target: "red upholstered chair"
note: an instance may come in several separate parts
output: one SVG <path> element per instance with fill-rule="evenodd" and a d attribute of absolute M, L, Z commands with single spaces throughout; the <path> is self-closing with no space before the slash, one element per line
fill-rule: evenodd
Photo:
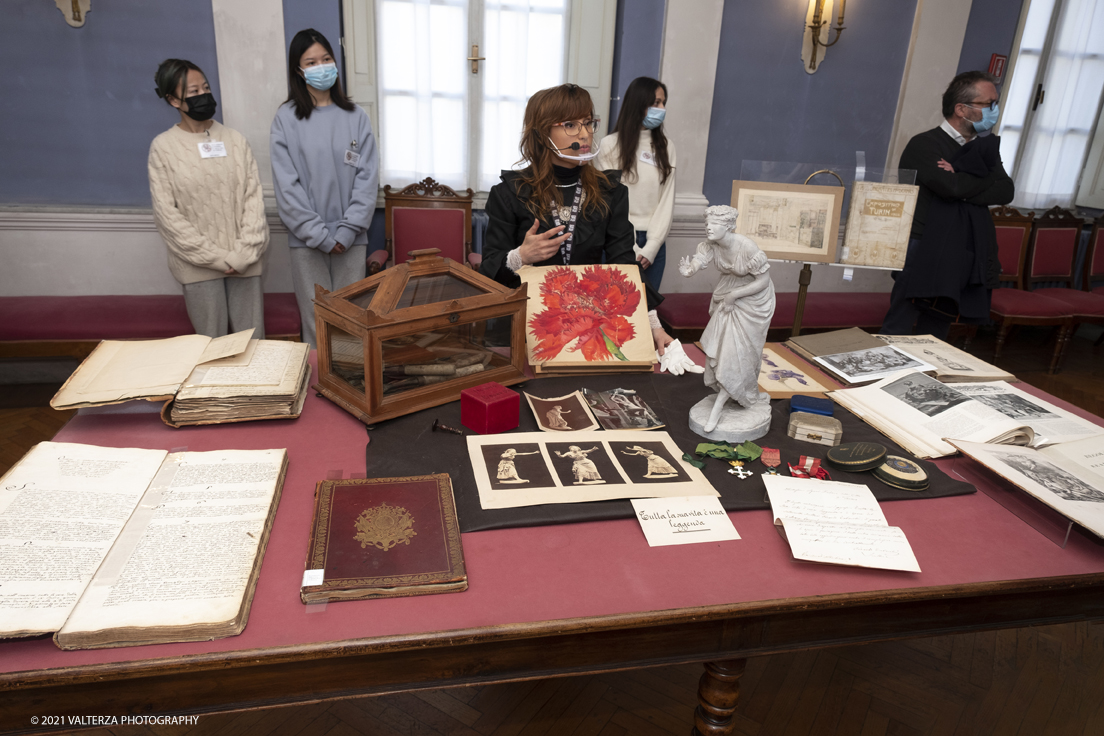
<path fill-rule="evenodd" d="M 482 257 L 472 252 L 472 203 L 474 192 L 469 188 L 464 195 L 458 195 L 454 190 L 428 177 L 422 181 L 408 186 L 393 194 L 390 185 L 385 186 L 385 250 L 375 252 L 368 257 L 368 274 L 373 274 L 385 267 L 387 261 L 406 260 L 406 254 L 413 250 L 435 248 L 441 251 L 440 255 L 477 269 Z"/>
<path fill-rule="evenodd" d="M 1082 282 L 1082 290 L 1104 295 L 1104 283 L 1094 288 L 1094 282 L 1100 281 L 1104 282 L 1104 214 L 1094 222 L 1085 258 Z M 1094 344 L 1098 346 L 1104 343 L 1104 333 L 1102 333 Z"/>
<path fill-rule="evenodd" d="M 1061 286 L 1034 289 L 1034 293 L 1057 300 L 1066 306 L 1068 312 L 1073 318 L 1074 327 L 1081 322 L 1104 324 L 1104 294 L 1074 288 L 1077 250 L 1080 240 L 1083 221 L 1071 212 L 1055 206 L 1046 212 L 1036 223 L 1028 274 L 1030 283 L 1047 282 L 1060 282 Z M 1097 254 L 1087 253 L 1086 261 L 1090 260 L 1088 256 Z M 1094 229 L 1094 234 L 1099 238 L 1099 233 Z"/>
<path fill-rule="evenodd" d="M 1026 283 L 1026 267 L 1032 230 L 1033 214 L 1024 215 L 1012 207 L 1002 206 L 990 210 L 997 234 L 998 252 L 1002 268 L 1001 283 L 1015 287 L 993 289 L 990 318 L 999 325 L 995 347 L 994 360 L 999 357 L 1012 328 L 1017 325 L 1057 326 L 1060 330 L 1049 368 L 1050 373 L 1057 372 L 1073 327 L 1073 321 L 1064 304 L 1039 294 L 1024 290 Z"/>
<path fill-rule="evenodd" d="M 1082 290 L 1104 295 L 1104 284 L 1094 287 L 1094 282 L 1099 281 L 1104 282 L 1104 214 L 1094 222 L 1087 250 L 1084 265 L 1082 283 Z"/>

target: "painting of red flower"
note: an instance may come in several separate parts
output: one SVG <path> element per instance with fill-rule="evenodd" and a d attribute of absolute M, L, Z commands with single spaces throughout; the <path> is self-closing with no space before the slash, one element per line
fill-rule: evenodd
<path fill-rule="evenodd" d="M 641 298 L 640 287 L 628 279 L 624 272 L 614 267 L 593 265 L 579 271 L 566 267 L 552 267 L 538 288 L 544 309 L 530 317 L 529 328 L 536 341 L 533 353 L 535 360 L 547 361 L 557 357 L 570 344 L 569 352 L 581 352 L 586 361 L 627 360 L 620 348 L 637 334 L 628 319 L 638 307 Z"/>

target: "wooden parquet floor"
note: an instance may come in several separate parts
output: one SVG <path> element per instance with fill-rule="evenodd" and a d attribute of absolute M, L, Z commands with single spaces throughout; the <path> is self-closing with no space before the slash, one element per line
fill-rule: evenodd
<path fill-rule="evenodd" d="M 1079 623 L 852 646 L 749 659 L 742 685 L 734 732 L 743 736 L 1093 736 L 1104 734 L 1104 625 Z M 128 727 L 77 731 L 85 736 L 162 736 L 216 734 L 231 736 L 430 736 L 440 734 L 475 736 L 654 736 L 689 733 L 701 666 L 692 664 L 613 673 L 417 692 L 245 712 L 200 716 L 197 726 Z M 1073 339 L 1062 373 L 1051 377 L 1044 373 L 1054 339 L 1048 330 L 1024 330 L 1014 337 L 999 365 L 1033 384 L 1097 414 L 1104 414 L 1104 362 L 1090 335 Z M 69 418 L 41 407 L 0 408 L 0 473 L 37 441 L 49 438 Z M 982 334 L 969 350 L 984 359 L 992 359 L 992 335 Z M 10 387 L 0 387 L 0 407 L 20 404 L 10 400 Z"/>

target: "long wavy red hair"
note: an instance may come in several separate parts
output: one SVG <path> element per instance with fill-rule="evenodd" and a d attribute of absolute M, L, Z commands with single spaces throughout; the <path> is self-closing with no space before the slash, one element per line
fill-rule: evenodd
<path fill-rule="evenodd" d="M 550 207 L 564 205 L 560 189 L 555 186 L 553 167 L 556 157 L 550 139 L 551 130 L 555 124 L 567 121 L 586 120 L 593 117 L 593 103 L 587 90 L 571 83 L 539 91 L 532 96 L 527 105 L 523 121 L 523 128 L 519 147 L 524 161 L 529 165 L 521 174 L 521 180 L 531 188 L 525 203 L 528 210 L 536 217 L 547 220 Z M 585 216 L 608 213 L 609 207 L 601 193 L 601 187 L 608 184 L 608 177 L 588 163 L 580 166 L 580 178 L 585 194 L 585 202 L 582 209 Z"/>

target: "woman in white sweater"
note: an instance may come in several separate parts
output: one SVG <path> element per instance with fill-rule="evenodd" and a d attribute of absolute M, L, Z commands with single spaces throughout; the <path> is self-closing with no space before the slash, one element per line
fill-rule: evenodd
<path fill-rule="evenodd" d="M 613 132 L 601 141 L 597 162 L 599 170 L 614 169 L 623 171 L 621 180 L 629 189 L 629 218 L 635 229 L 637 243 L 634 250 L 650 285 L 659 292 L 666 260 L 665 240 L 671 225 L 674 201 L 676 156 L 674 143 L 666 138 L 662 127 L 667 99 L 667 87 L 653 78 L 640 77 L 631 81 L 624 94 L 623 101 Z"/>
<path fill-rule="evenodd" d="M 247 140 L 239 133 L 212 119 L 217 106 L 203 72 L 190 61 L 169 58 L 160 65 L 155 76 L 157 94 L 180 113 L 180 121 L 154 139 L 150 148 L 148 166 L 152 202 L 156 226 L 167 246 L 170 272 L 182 284 L 188 314 L 196 333 L 216 337 L 254 327 L 256 338 L 264 338 L 262 261 L 269 239 L 258 169 Z"/>

